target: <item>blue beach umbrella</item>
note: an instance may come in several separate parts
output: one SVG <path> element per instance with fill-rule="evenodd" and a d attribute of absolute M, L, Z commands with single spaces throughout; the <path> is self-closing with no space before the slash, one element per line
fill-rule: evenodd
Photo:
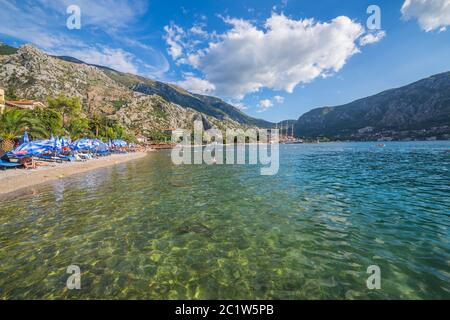
<path fill-rule="evenodd" d="M 109 146 L 107 144 L 100 140 L 95 140 L 94 145 L 95 143 L 95 151 L 100 152 L 104 152 L 109 150 Z"/>
<path fill-rule="evenodd" d="M 70 144 L 68 139 L 67 139 L 64 137 L 61 138 L 61 143 L 62 147 L 65 147 L 69 145 Z"/>
<path fill-rule="evenodd" d="M 91 139 L 85 138 L 76 141 L 70 145 L 70 148 L 73 150 L 78 151 L 82 150 L 87 151 L 92 151 L 94 148 L 94 141 Z"/>
<path fill-rule="evenodd" d="M 11 153 L 17 157 L 30 156 L 37 156 L 48 153 L 52 151 L 53 151 L 53 141 L 47 140 L 39 140 L 31 142 L 25 143 L 13 150 Z"/>
<path fill-rule="evenodd" d="M 93 151 L 97 151 L 98 148 L 100 143 L 99 144 L 99 140 L 95 139 L 93 139 L 92 142 L 92 149 Z"/>
<path fill-rule="evenodd" d="M 53 142 L 54 142 L 53 146 L 53 150 L 54 152 L 58 152 L 62 150 L 62 145 L 61 141 L 58 136 Z"/>
<path fill-rule="evenodd" d="M 114 139 L 112 142 L 113 145 L 117 147 L 126 147 L 127 145 L 127 144 L 124 140 L 120 139 Z"/>
<path fill-rule="evenodd" d="M 30 142 L 28 133 L 26 130 L 23 137 L 23 141 L 24 143 L 28 143 Z"/>

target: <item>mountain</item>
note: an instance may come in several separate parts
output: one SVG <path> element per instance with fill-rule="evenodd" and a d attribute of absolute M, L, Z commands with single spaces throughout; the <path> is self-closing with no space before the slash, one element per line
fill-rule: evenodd
<path fill-rule="evenodd" d="M 128 73 L 123 73 L 103 66 L 87 64 L 75 58 L 63 56 L 56 57 L 69 62 L 93 66 L 101 69 L 111 78 L 124 86 L 133 90 L 148 95 L 157 95 L 162 97 L 166 100 L 186 108 L 190 108 L 202 113 L 221 120 L 230 119 L 244 125 L 251 126 L 255 126 L 263 128 L 268 128 L 274 125 L 270 122 L 253 118 L 245 114 L 235 107 L 225 102 L 219 98 L 191 93 L 175 85 L 161 82 Z"/>
<path fill-rule="evenodd" d="M 155 81 L 134 75 L 122 73 L 106 67 L 90 65 L 71 57 L 57 57 L 48 55 L 31 45 L 25 45 L 16 50 L 12 47 L 4 46 L 0 47 L 0 52 L 5 52 L 0 58 L 0 87 L 14 91 L 16 95 L 22 98 L 46 101 L 48 97 L 55 96 L 61 93 L 71 96 L 78 96 L 82 101 L 85 114 L 101 113 L 118 120 L 131 132 L 137 135 L 147 135 L 155 131 L 165 130 L 171 128 L 191 128 L 193 119 L 201 119 L 205 123 L 219 127 L 242 128 L 258 126 L 270 126 L 271 123 L 249 117 L 236 108 L 216 98 L 192 94 L 176 86 Z"/>
<path fill-rule="evenodd" d="M 402 140 L 431 137 L 444 138 L 450 137 L 450 71 L 432 76 L 409 85 L 399 88 L 388 90 L 373 96 L 358 100 L 342 106 L 317 108 L 301 116 L 295 126 L 296 135 L 300 137 L 314 138 L 323 136 L 335 139 L 365 140 L 378 139 L 391 139 Z"/>
<path fill-rule="evenodd" d="M 12 47 L 0 42 L 0 56 L 3 55 L 9 55 L 13 54 L 17 52 L 17 49 L 13 47 Z"/>

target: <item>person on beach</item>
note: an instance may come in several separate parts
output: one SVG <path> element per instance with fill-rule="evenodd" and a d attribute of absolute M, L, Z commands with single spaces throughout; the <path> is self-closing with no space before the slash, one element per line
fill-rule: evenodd
<path fill-rule="evenodd" d="M 19 160 L 19 161 L 25 169 L 36 169 L 36 164 L 33 159 L 32 157 L 24 157 Z"/>

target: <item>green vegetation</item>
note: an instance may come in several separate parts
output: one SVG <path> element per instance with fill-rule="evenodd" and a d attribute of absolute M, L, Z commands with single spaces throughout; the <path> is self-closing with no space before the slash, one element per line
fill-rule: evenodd
<path fill-rule="evenodd" d="M 8 88 L 5 93 L 5 98 L 6 100 L 10 100 L 15 101 L 13 100 L 18 100 L 18 96 L 16 94 L 14 89 L 12 88 Z"/>
<path fill-rule="evenodd" d="M 38 108 L 33 110 L 11 109 L 4 112 L 0 117 L 0 137 L 3 141 L 2 145 L 9 150 L 13 139 L 22 136 L 26 130 L 33 138 L 45 139 L 51 135 L 58 136 L 69 136 L 74 140 L 84 137 L 98 138 L 106 141 L 109 139 L 126 139 L 124 140 L 135 142 L 136 140 L 133 136 L 128 134 L 118 121 L 103 114 L 95 114 L 90 117 L 83 114 L 81 100 L 76 97 L 68 97 L 63 94 L 56 97 L 48 99 L 48 107 Z"/>
<path fill-rule="evenodd" d="M 167 119 L 167 115 L 162 106 L 163 105 L 158 104 L 153 107 L 153 114 L 157 117 L 163 119 Z"/>
<path fill-rule="evenodd" d="M 45 134 L 44 130 L 42 126 L 42 122 L 38 119 L 31 117 L 29 112 L 26 112 L 25 110 L 14 109 L 4 112 L 0 117 L 0 136 L 4 139 L 13 139 L 18 136 L 22 135 L 26 131 L 30 132 L 29 133 L 41 136 Z"/>
<path fill-rule="evenodd" d="M 48 98 L 48 104 L 49 108 L 55 110 L 61 114 L 62 122 L 62 128 L 64 129 L 67 123 L 71 119 L 75 119 L 79 117 L 81 112 L 82 107 L 79 98 L 75 97 L 68 97 L 61 93 L 58 97 L 54 98 Z"/>
<path fill-rule="evenodd" d="M 0 43 L 0 55 L 11 55 L 16 53 L 17 51 L 17 49 L 15 48 L 2 43 Z"/>
<path fill-rule="evenodd" d="M 145 133 L 146 137 L 151 141 L 155 143 L 166 142 L 170 142 L 171 140 L 171 134 L 165 132 L 157 131 L 149 131 Z"/>
<path fill-rule="evenodd" d="M 124 100 L 117 100 L 112 102 L 113 103 L 113 107 L 114 107 L 116 111 L 118 111 L 125 106 L 128 102 Z"/>
<path fill-rule="evenodd" d="M 19 136 L 23 135 L 26 130 L 32 135 L 36 137 L 41 137 L 45 134 L 40 120 L 29 116 L 31 115 L 23 110 L 16 109 L 12 109 L 7 111 L 0 115 L 0 137 L 2 141 L 0 145 L 0 148 L 5 151 L 10 151 L 14 146 L 14 139 Z"/>
<path fill-rule="evenodd" d="M 43 130 L 45 136 L 49 136 L 52 134 L 57 135 L 61 135 L 65 132 L 62 129 L 62 120 L 61 115 L 54 110 L 47 108 L 39 108 L 29 111 L 23 110 L 21 111 L 27 113 L 29 118 L 34 119 L 39 122 Z"/>

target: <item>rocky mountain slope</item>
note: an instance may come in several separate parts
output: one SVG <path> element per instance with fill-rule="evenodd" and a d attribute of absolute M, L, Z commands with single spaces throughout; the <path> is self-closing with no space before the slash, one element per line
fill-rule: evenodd
<path fill-rule="evenodd" d="M 259 119 L 253 118 L 245 114 L 235 107 L 218 98 L 191 93 L 179 87 L 174 85 L 148 79 L 134 75 L 121 73 L 113 70 L 105 70 L 105 73 L 118 82 L 133 89 L 134 91 L 150 95 L 154 94 L 162 97 L 166 100 L 184 107 L 190 108 L 207 115 L 222 120 L 230 119 L 244 125 L 262 127 L 273 127 L 272 123 Z"/>
<path fill-rule="evenodd" d="M 435 75 L 403 87 L 386 91 L 370 97 L 358 100 L 342 106 L 317 108 L 300 117 L 296 124 L 296 135 L 304 137 L 316 137 L 323 136 L 340 139 L 350 139 L 361 140 L 378 138 L 397 139 L 425 138 L 429 137 L 446 138 L 450 133 L 450 72 Z"/>
<path fill-rule="evenodd" d="M 218 127 L 230 127 L 234 128 L 263 125 L 268 125 L 269 123 L 249 117 L 233 107 L 218 99 L 194 95 L 180 88 L 132 75 L 118 72 L 108 68 L 89 65 L 73 58 L 49 56 L 31 45 L 26 45 L 16 50 L 10 47 L 3 46 L 3 54 L 0 54 L 0 87 L 14 91 L 18 97 L 46 101 L 48 97 L 57 95 L 62 92 L 67 95 L 79 97 L 83 103 L 84 112 L 88 114 L 102 113 L 117 119 L 131 132 L 137 135 L 145 135 L 150 132 L 165 130 L 171 128 L 191 128 L 193 119 L 198 118 Z"/>
<path fill-rule="evenodd" d="M 253 118 L 245 114 L 235 107 L 218 98 L 191 93 L 178 86 L 157 81 L 127 73 L 123 73 L 106 67 L 95 65 L 90 65 L 101 69 L 107 75 L 115 81 L 132 90 L 138 92 L 148 95 L 158 95 L 168 101 L 186 108 L 190 108 L 207 115 L 222 120 L 230 119 L 246 126 L 254 126 L 270 128 L 273 124 L 265 120 Z M 89 65 L 81 61 L 71 57 L 60 56 L 59 59 L 78 64 Z"/>

